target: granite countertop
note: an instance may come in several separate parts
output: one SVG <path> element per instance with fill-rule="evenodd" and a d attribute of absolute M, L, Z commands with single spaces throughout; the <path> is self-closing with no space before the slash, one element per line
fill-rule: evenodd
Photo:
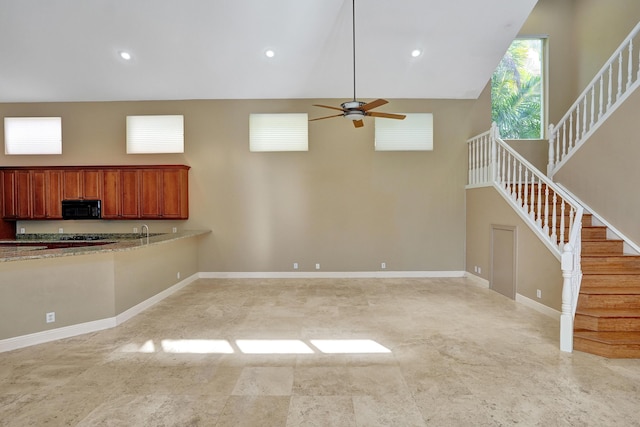
<path fill-rule="evenodd" d="M 13 239 L 0 240 L 0 262 L 34 259 L 50 258 L 119 251 L 134 250 L 150 245 L 162 244 L 180 239 L 194 237 L 210 233 L 210 230 L 186 230 L 175 233 L 150 233 L 149 236 L 130 233 L 113 233 L 65 235 L 55 234 L 22 234 Z M 47 244 L 54 243 L 73 243 L 77 244 L 81 242 L 87 242 L 91 244 L 100 243 L 99 245 L 61 248 L 53 249 L 47 249 Z M 3 243 L 7 245 L 25 243 L 29 246 L 2 246 Z"/>

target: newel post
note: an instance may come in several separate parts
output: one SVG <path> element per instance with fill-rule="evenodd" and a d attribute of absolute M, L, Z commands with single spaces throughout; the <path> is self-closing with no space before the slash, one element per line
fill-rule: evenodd
<path fill-rule="evenodd" d="M 550 123 L 548 131 L 549 146 L 548 155 L 547 176 L 551 178 L 554 167 L 555 157 L 555 138 L 554 125 Z"/>
<path fill-rule="evenodd" d="M 564 352 L 572 352 L 573 348 L 573 315 L 572 302 L 573 300 L 572 279 L 574 267 L 574 250 L 571 244 L 564 244 L 563 252 L 561 256 L 561 266 L 563 279 L 562 298 L 560 326 L 560 350 Z"/>

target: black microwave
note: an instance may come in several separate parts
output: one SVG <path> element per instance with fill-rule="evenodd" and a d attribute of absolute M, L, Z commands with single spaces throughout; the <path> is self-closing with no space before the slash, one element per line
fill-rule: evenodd
<path fill-rule="evenodd" d="M 101 218 L 101 200 L 62 200 L 62 215 L 63 219 L 97 219 Z"/>

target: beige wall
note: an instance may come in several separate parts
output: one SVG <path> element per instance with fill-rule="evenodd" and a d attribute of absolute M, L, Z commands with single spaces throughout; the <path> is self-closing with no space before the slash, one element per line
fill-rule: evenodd
<path fill-rule="evenodd" d="M 113 263 L 111 254 L 97 254 L 95 255 L 71 256 L 52 259 L 39 259 L 0 263 L 0 340 L 87 322 L 114 317 L 114 290 L 113 286 L 114 274 Z M 56 312 L 56 323 L 45 323 L 46 312 Z"/>
<path fill-rule="evenodd" d="M 90 103 L 0 104 L 0 116 L 56 115 L 63 116 L 63 156 L 0 156 L 2 165 L 164 164 L 181 163 L 190 165 L 190 220 L 176 223 L 181 228 L 210 229 L 214 232 L 201 240 L 198 271 L 291 271 L 294 262 L 298 262 L 302 271 L 314 270 L 317 262 L 323 271 L 368 271 L 380 269 L 380 262 L 386 262 L 388 270 L 460 271 L 464 269 L 464 186 L 466 182 L 466 138 L 489 128 L 488 102 L 485 93 L 480 105 L 474 100 L 393 100 L 379 111 L 434 113 L 434 152 L 374 152 L 374 122 L 368 119 L 364 128 L 356 130 L 348 120 L 336 119 L 309 123 L 310 149 L 302 153 L 250 153 L 248 149 L 248 117 L 250 113 L 307 112 L 311 118 L 326 115 L 328 111 L 310 105 L 316 103 L 335 105 L 343 100 L 224 100 Z M 185 118 L 185 155 L 125 155 L 125 116 L 134 114 L 183 114 Z M 141 221 L 124 223 L 113 221 L 90 225 L 85 222 L 22 222 L 18 224 L 30 232 L 44 228 L 53 233 L 62 225 L 65 232 L 72 232 L 79 227 L 124 228 L 129 231 Z M 174 223 L 150 223 L 151 231 L 157 231 Z"/>
<path fill-rule="evenodd" d="M 559 261 L 530 229 L 511 207 L 493 187 L 466 190 L 466 198 L 467 214 L 466 218 L 467 240 L 466 252 L 467 260 L 467 270 L 473 272 L 475 266 L 481 267 L 482 274 L 475 274 L 487 280 L 491 277 L 491 225 L 512 226 L 516 228 L 517 241 L 516 250 L 516 292 L 521 295 L 557 310 L 561 308 L 562 275 Z M 542 298 L 538 299 L 535 294 L 537 289 L 542 290 Z"/>
<path fill-rule="evenodd" d="M 640 1 L 636 0 L 574 0 L 575 6 L 574 30 L 578 53 L 576 70 L 577 74 L 576 81 L 580 93 L 587 86 L 609 58 L 640 20 Z"/>
<path fill-rule="evenodd" d="M 189 237 L 125 251 L 6 262 L 0 262 L 0 340 L 21 336 L 94 321 L 112 318 L 197 273 L 197 243 L 200 237 Z M 56 312 L 55 323 L 45 323 L 46 312 Z M 176 272 L 181 272 L 181 279 L 177 278 Z"/>
<path fill-rule="evenodd" d="M 140 250 L 116 252 L 113 255 L 114 264 L 115 314 L 119 314 L 165 290 L 181 280 L 188 278 L 197 273 L 197 245 L 192 238 L 153 245 Z"/>
<path fill-rule="evenodd" d="M 564 185 L 586 204 L 634 242 L 640 245 L 640 231 L 636 212 L 640 211 L 640 198 L 638 194 L 638 182 L 640 182 L 640 169 L 637 162 L 640 157 L 640 137 L 637 131 L 640 106 L 640 92 L 636 91 L 627 100 L 569 160 L 554 176 L 554 180 Z"/>

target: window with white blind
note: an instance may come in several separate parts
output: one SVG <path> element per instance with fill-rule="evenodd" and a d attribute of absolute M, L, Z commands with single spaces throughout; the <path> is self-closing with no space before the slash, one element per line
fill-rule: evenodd
<path fill-rule="evenodd" d="M 385 118 L 375 118 L 375 151 L 429 151 L 433 150 L 433 115 L 430 113 L 402 113 L 407 117 L 403 120 L 397 120 Z"/>
<path fill-rule="evenodd" d="M 250 151 L 257 152 L 308 151 L 308 115 L 305 113 L 283 113 L 281 114 L 250 114 L 249 122 L 250 130 Z"/>
<path fill-rule="evenodd" d="M 5 155 L 47 155 L 62 154 L 62 132 L 61 117 L 4 117 Z"/>
<path fill-rule="evenodd" d="M 144 116 L 127 116 L 126 123 L 126 153 L 131 154 L 184 153 L 184 119 L 182 115 L 146 115 Z"/>

